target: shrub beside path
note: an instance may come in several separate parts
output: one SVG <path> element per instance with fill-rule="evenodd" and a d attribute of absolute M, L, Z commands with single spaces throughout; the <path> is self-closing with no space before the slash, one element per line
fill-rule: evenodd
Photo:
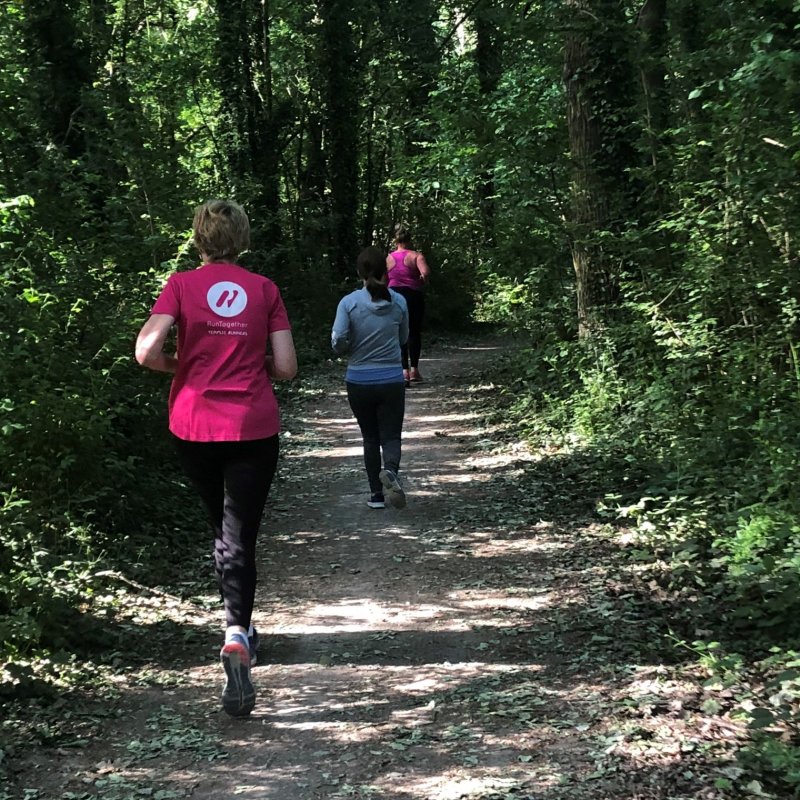
<path fill-rule="evenodd" d="M 347 407 L 340 364 L 320 369 L 285 412 L 285 454 L 260 543 L 260 578 L 256 620 L 262 644 L 254 677 L 260 696 L 249 719 L 231 720 L 219 709 L 219 614 L 203 564 L 197 567 L 203 593 L 169 591 L 140 599 L 129 641 L 141 642 L 134 668 L 108 672 L 105 695 L 57 701 L 55 715 L 85 714 L 70 727 L 82 743 L 43 744 L 14 754 L 6 797 L 30 800 L 101 798 L 311 800 L 334 798 L 436 800 L 718 798 L 736 771 L 730 758 L 741 730 L 709 709 L 699 674 L 679 663 L 668 641 L 669 611 L 618 556 L 626 536 L 595 518 L 596 501 L 613 489 L 587 452 L 528 448 L 501 419 L 498 390 L 487 379 L 503 347 L 490 342 L 435 347 L 423 363 L 426 382 L 408 390 L 402 476 L 410 499 L 406 510 L 369 510 L 357 428 Z M 158 659 L 147 659 L 155 637 Z"/>

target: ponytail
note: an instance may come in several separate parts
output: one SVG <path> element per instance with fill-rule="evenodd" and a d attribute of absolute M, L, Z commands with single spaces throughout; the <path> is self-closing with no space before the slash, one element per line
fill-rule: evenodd
<path fill-rule="evenodd" d="M 357 261 L 357 268 L 359 276 L 365 281 L 365 287 L 368 291 L 373 301 L 382 300 L 390 300 L 391 296 L 387 284 L 387 277 L 386 258 L 382 251 L 375 247 L 366 247 L 359 255 Z"/>
<path fill-rule="evenodd" d="M 382 300 L 390 300 L 391 296 L 385 280 L 379 280 L 374 277 L 370 277 L 366 279 L 366 287 L 370 294 L 373 301 Z"/>

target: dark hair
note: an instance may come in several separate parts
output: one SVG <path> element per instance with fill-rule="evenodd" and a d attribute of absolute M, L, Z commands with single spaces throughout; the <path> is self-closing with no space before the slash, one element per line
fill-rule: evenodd
<path fill-rule="evenodd" d="M 394 236 L 395 242 L 398 244 L 404 245 L 410 248 L 412 243 L 411 235 L 405 223 L 399 223 L 395 225 Z"/>
<path fill-rule="evenodd" d="M 357 269 L 359 277 L 365 281 L 365 286 L 369 292 L 373 301 L 381 299 L 390 301 L 390 295 L 386 280 L 387 273 L 386 256 L 379 248 L 371 246 L 362 250 L 357 259 Z"/>
<path fill-rule="evenodd" d="M 243 208 L 233 201 L 217 200 L 210 200 L 198 207 L 195 212 L 193 223 L 193 235 L 194 243 L 200 253 L 205 255 L 212 262 L 235 258 L 243 251 L 249 248 L 250 240 L 250 228 L 248 218 Z"/>

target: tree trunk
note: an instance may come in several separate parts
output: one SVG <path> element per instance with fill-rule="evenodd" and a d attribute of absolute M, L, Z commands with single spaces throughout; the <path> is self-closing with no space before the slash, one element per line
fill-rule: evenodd
<path fill-rule="evenodd" d="M 282 238 L 279 215 L 280 211 L 280 133 L 282 126 L 282 107 L 275 103 L 271 62 L 272 41 L 271 34 L 270 0 L 251 0 L 253 8 L 253 22 L 251 39 L 254 43 L 253 75 L 249 83 L 248 102 L 251 108 L 251 127 L 249 135 L 250 157 L 258 187 L 254 205 L 260 210 L 260 218 L 256 218 L 256 228 L 262 237 L 264 249 L 271 250 L 279 244 Z"/>
<path fill-rule="evenodd" d="M 357 223 L 358 195 L 358 141 L 360 110 L 358 86 L 359 68 L 351 27 L 353 13 L 348 4 L 335 0 L 320 0 L 319 7 L 322 20 L 322 72 L 325 82 L 323 99 L 325 108 L 326 161 L 331 191 L 332 263 L 334 274 L 343 277 L 352 274 L 358 247 Z"/>
<path fill-rule="evenodd" d="M 40 77 L 35 80 L 36 104 L 41 128 L 52 142 L 63 150 L 70 159 L 80 159 L 86 152 L 85 136 L 81 118 L 83 90 L 91 84 L 90 55 L 87 47 L 80 43 L 73 14 L 75 1 L 54 3 L 47 0 L 29 0 L 26 4 L 25 31 L 26 46 L 31 64 Z"/>
<path fill-rule="evenodd" d="M 253 248 L 266 256 L 281 240 L 279 220 L 280 200 L 279 181 L 281 112 L 274 102 L 272 86 L 269 0 L 216 0 L 218 20 L 218 55 L 217 80 L 221 94 L 222 140 L 230 173 L 230 184 L 235 195 L 249 205 L 254 229 Z"/>
<path fill-rule="evenodd" d="M 637 27 L 641 34 L 639 50 L 639 65 L 645 117 L 646 135 L 648 140 L 652 190 L 648 204 L 655 215 L 659 215 L 666 205 L 665 193 L 669 183 L 669 165 L 664 140 L 664 133 L 668 126 L 669 111 L 665 85 L 666 65 L 668 50 L 668 35 L 666 21 L 667 0 L 645 0 L 637 18 Z"/>
<path fill-rule="evenodd" d="M 402 75 L 402 80 L 393 93 L 398 115 L 403 119 L 401 146 L 407 163 L 413 164 L 428 153 L 427 146 L 431 138 L 428 114 L 431 92 L 435 87 L 441 63 L 441 49 L 436 45 L 435 26 L 439 9 L 434 0 L 394 0 L 391 7 L 391 15 L 383 24 L 396 32 Z M 430 244 L 440 238 L 440 222 L 437 217 L 439 209 L 426 193 L 420 192 L 411 198 L 412 203 L 406 205 L 408 198 L 402 191 L 396 200 L 397 210 L 393 222 L 400 222 L 399 216 L 411 225 L 416 245 L 430 254 Z"/>
<path fill-rule="evenodd" d="M 493 4 L 486 2 L 479 6 L 475 12 L 476 45 L 475 56 L 483 111 L 479 124 L 478 137 L 479 157 L 482 163 L 479 168 L 477 184 L 478 203 L 483 229 L 483 244 L 493 248 L 495 240 L 495 200 L 494 165 L 492 161 L 491 148 L 494 138 L 494 125 L 485 117 L 491 100 L 499 85 L 502 74 L 502 50 L 503 38 L 494 18 L 498 10 Z"/>
<path fill-rule="evenodd" d="M 585 339 L 601 328 L 618 303 L 620 271 L 625 269 L 624 249 L 618 246 L 619 233 L 638 221 L 640 187 L 629 178 L 630 170 L 637 165 L 637 155 L 633 142 L 634 80 L 631 62 L 629 25 L 620 4 L 614 0 L 565 0 L 565 9 L 569 15 L 565 48 L 564 77 L 567 99 L 567 116 L 572 167 L 571 184 L 571 248 L 576 279 L 578 335 Z"/>
<path fill-rule="evenodd" d="M 248 38 L 247 9 L 244 0 L 216 0 L 218 24 L 217 29 L 217 83 L 220 89 L 221 101 L 220 115 L 221 119 L 220 135 L 230 175 L 229 182 L 237 195 L 250 173 L 248 138 L 247 81 L 251 72 Z"/>
<path fill-rule="evenodd" d="M 361 240 L 364 245 L 372 244 L 375 238 L 376 214 L 376 208 L 379 190 L 383 177 L 380 171 L 382 160 L 376 155 L 375 136 L 375 108 L 373 104 L 370 110 L 367 122 L 364 175 L 364 204 L 363 223 Z"/>
<path fill-rule="evenodd" d="M 574 15 L 565 46 L 564 80 L 566 89 L 569 142 L 572 166 L 571 183 L 571 224 L 572 232 L 571 249 L 576 281 L 578 331 L 581 338 L 590 337 L 599 327 L 598 306 L 601 299 L 601 275 L 607 270 L 601 246 L 597 242 L 597 232 L 606 226 L 608 213 L 607 202 L 597 164 L 600 152 L 600 132 L 591 90 L 593 61 L 591 50 L 594 17 L 591 0 L 566 0 L 566 6 Z"/>

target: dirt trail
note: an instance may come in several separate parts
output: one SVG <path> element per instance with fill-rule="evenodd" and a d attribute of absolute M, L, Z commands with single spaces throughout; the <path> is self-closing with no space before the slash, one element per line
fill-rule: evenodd
<path fill-rule="evenodd" d="M 256 621 L 266 634 L 262 665 L 256 672 L 264 692 L 251 724 L 262 725 L 270 734 L 232 754 L 247 774 L 240 791 L 258 798 L 300 798 L 346 796 L 443 797 L 469 773 L 471 735 L 468 719 L 452 718 L 442 710 L 438 695 L 503 675 L 525 663 L 539 665 L 545 654 L 507 659 L 500 653 L 491 654 L 488 640 L 515 618 L 542 605 L 542 591 L 501 598 L 481 564 L 494 556 L 491 533 L 482 534 L 478 553 L 459 535 L 459 516 L 481 502 L 482 485 L 491 474 L 464 450 L 481 432 L 472 373 L 498 350 L 492 346 L 477 346 L 438 352 L 425 362 L 426 382 L 408 390 L 402 474 L 410 503 L 404 511 L 368 509 L 359 433 L 351 417 L 341 383 L 335 384 L 325 403 L 311 403 L 302 417 L 289 422 L 291 437 L 304 439 L 289 459 L 289 480 L 277 487 L 274 511 L 280 513 L 279 536 L 263 539 L 264 574 L 280 576 L 277 581 L 265 578 L 259 605 L 272 610 Z M 527 772 L 518 746 L 507 741 L 493 753 L 491 770 L 507 782 Z M 217 797 L 231 790 L 229 761 L 196 792 L 197 797 Z"/>
<path fill-rule="evenodd" d="M 597 493 L 611 488 L 586 480 L 589 464 L 576 455 L 533 453 L 482 421 L 494 391 L 476 381 L 476 373 L 500 353 L 498 345 L 488 344 L 433 349 L 423 363 L 426 382 L 408 390 L 402 474 L 410 501 L 405 511 L 368 509 L 358 430 L 348 409 L 339 366 L 322 372 L 308 398 L 285 415 L 287 452 L 260 545 L 260 583 L 256 619 L 263 641 L 254 677 L 260 696 L 250 719 L 233 721 L 219 710 L 218 609 L 179 614 L 196 628 L 178 661 L 152 679 L 128 677 L 101 740 L 77 756 L 61 750 L 42 765 L 34 798 L 101 798 L 312 800 L 331 798 L 385 798 L 389 800 L 648 798 L 716 797 L 712 778 L 726 768 L 699 708 L 698 686 L 665 665 L 657 651 L 665 626 L 663 611 L 642 600 L 615 568 L 608 539 L 591 515 Z"/>

